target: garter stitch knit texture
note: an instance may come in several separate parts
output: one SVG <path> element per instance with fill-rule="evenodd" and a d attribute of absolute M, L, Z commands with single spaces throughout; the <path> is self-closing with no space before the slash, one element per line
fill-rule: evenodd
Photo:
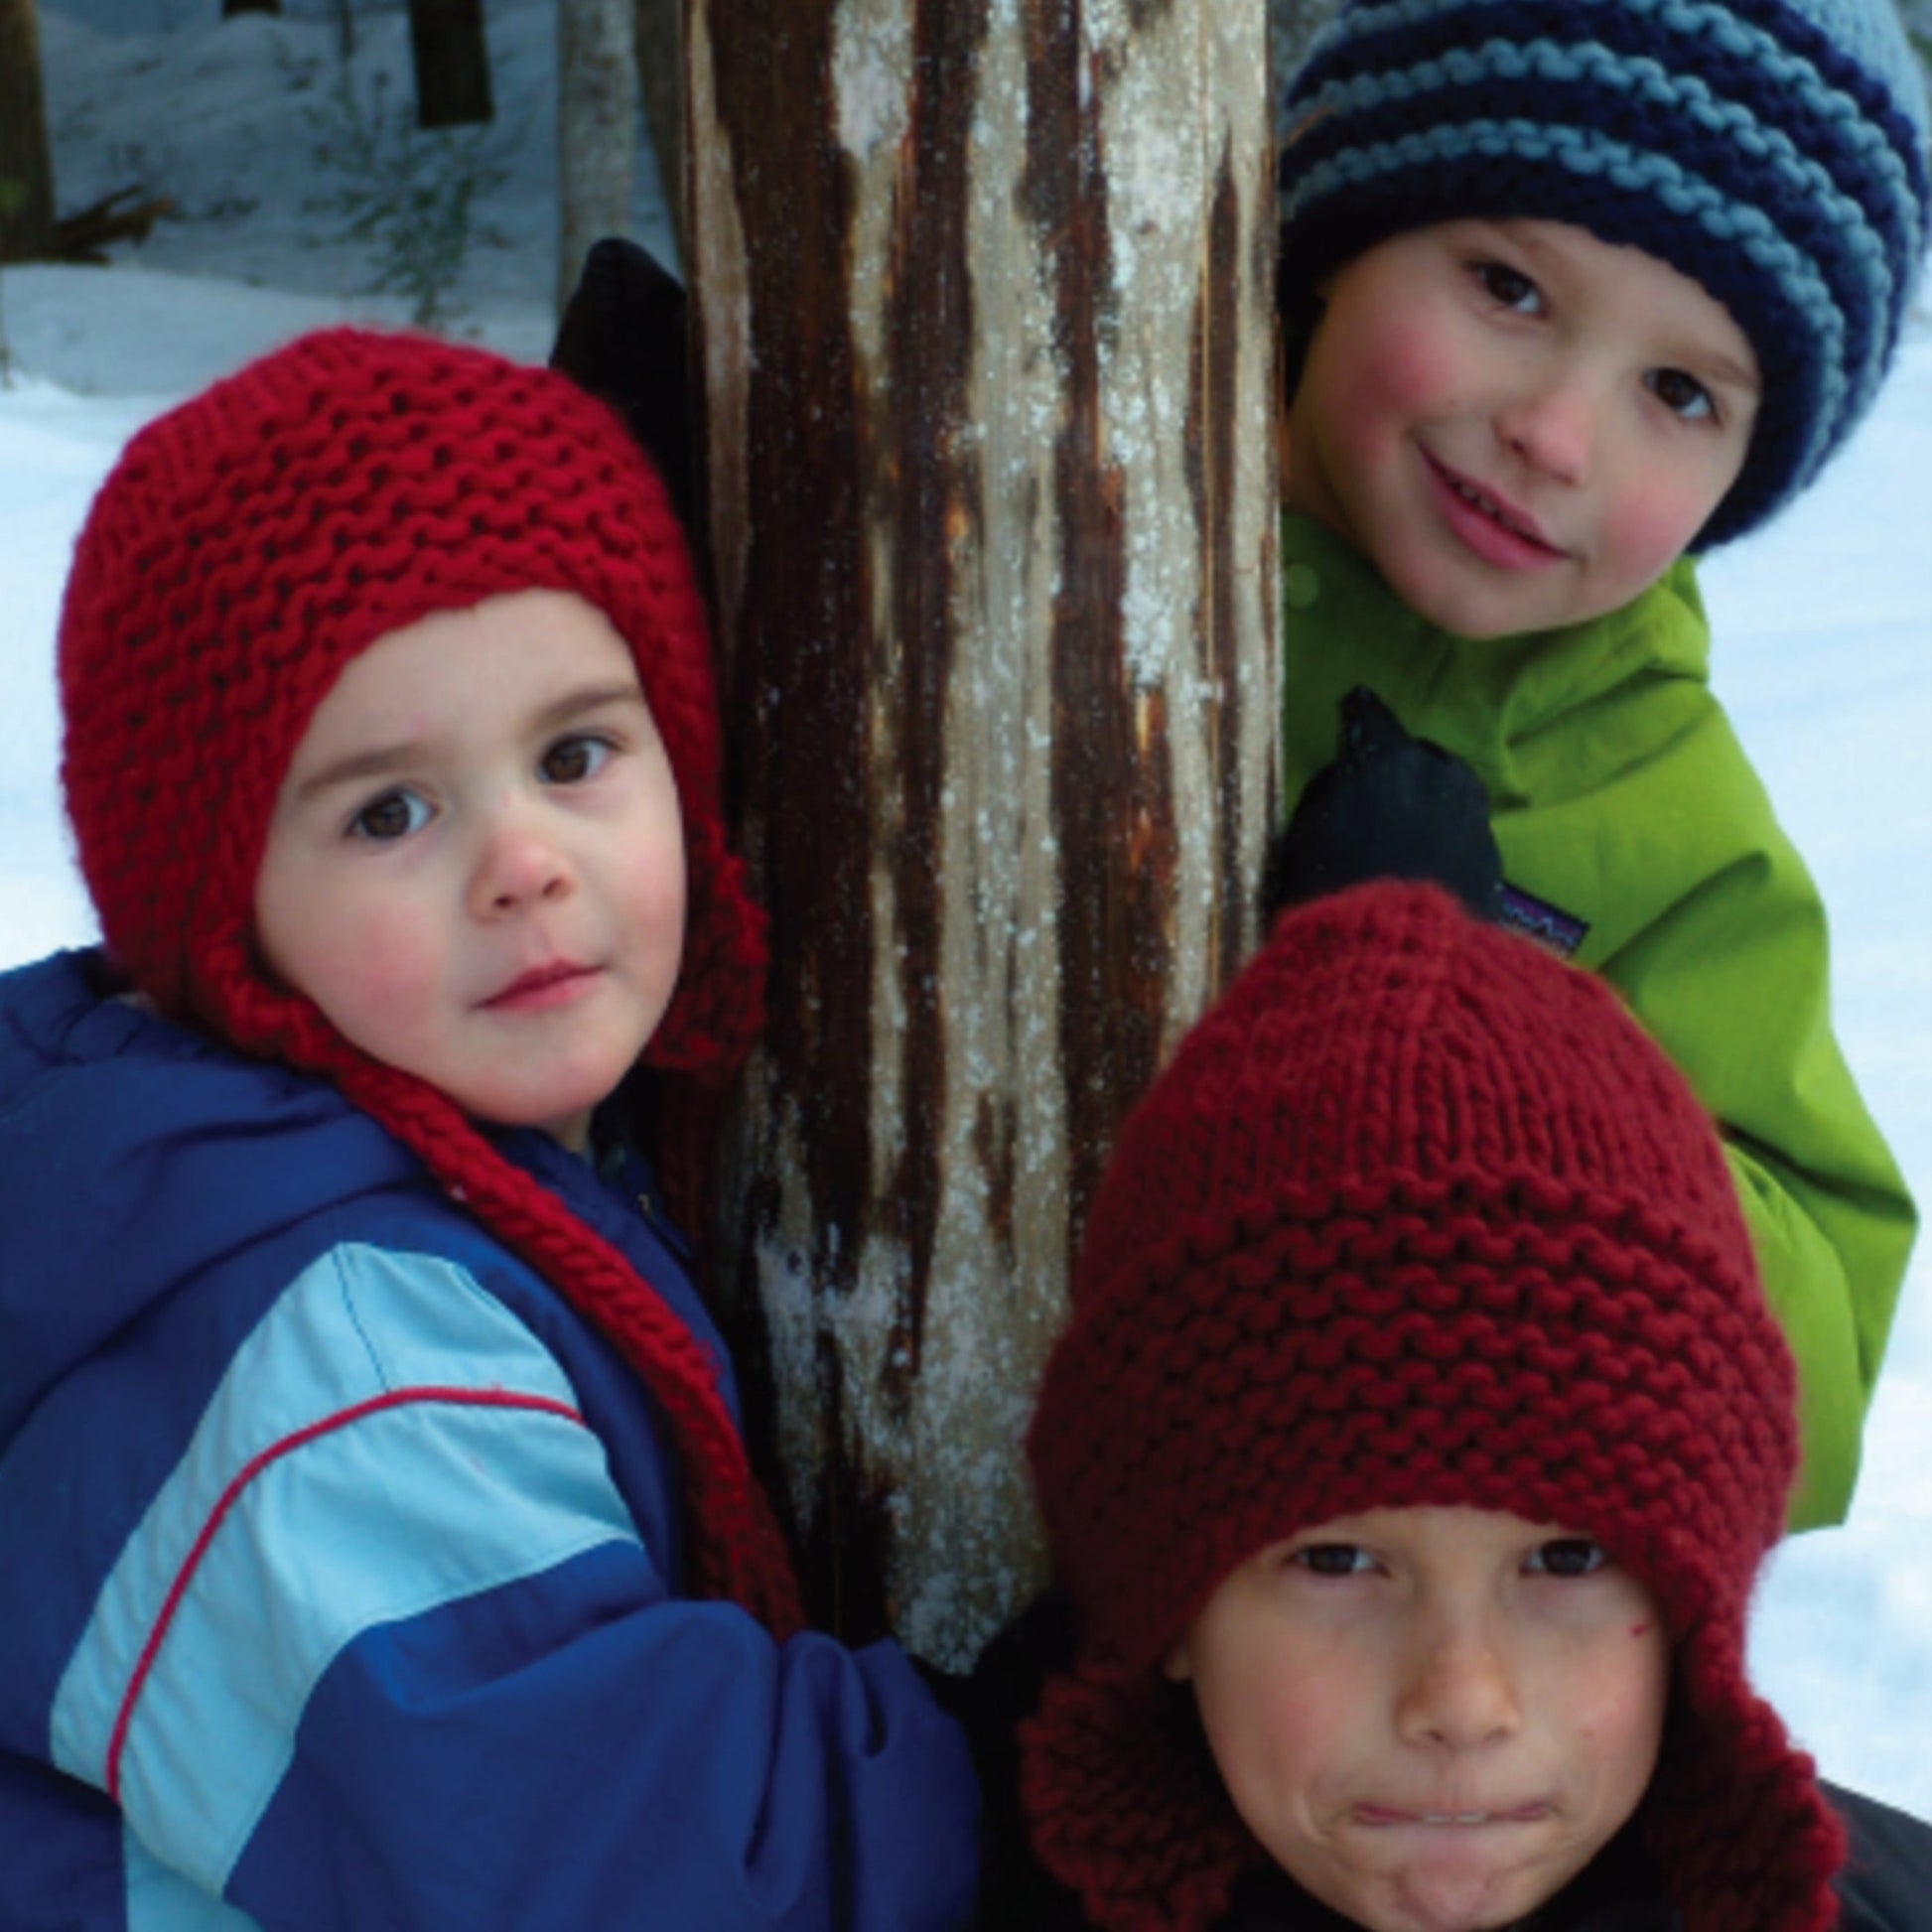
<path fill-rule="evenodd" d="M 387 632 L 499 594 L 540 588 L 574 592 L 604 613 L 628 645 L 674 775 L 686 838 L 689 903 L 682 973 L 644 1062 L 707 1077 L 730 1072 L 760 1022 L 764 932 L 726 842 L 719 804 L 719 744 L 707 631 L 681 530 L 659 481 L 611 410 L 556 374 L 425 338 L 337 329 L 311 335 L 251 364 L 139 431 L 101 488 L 79 539 L 62 614 L 59 669 L 66 724 L 63 777 L 81 864 L 109 950 L 163 1014 L 208 1027 L 244 1051 L 323 1073 L 415 1152 L 443 1185 L 611 1336 L 656 1397 L 679 1449 L 701 1585 L 742 1601 L 782 1635 L 799 1624 L 794 1584 L 776 1527 L 700 1345 L 620 1253 L 509 1161 L 441 1092 L 353 1047 L 310 1001 L 265 976 L 252 943 L 253 892 L 276 796 L 310 717 L 351 659 Z"/>
<path fill-rule="evenodd" d="M 1318 284 L 1333 267 L 1397 232 L 1449 219 L 1537 216 L 1583 226 L 1607 242 L 1637 246 L 1700 283 L 1730 312 L 1759 356 L 1764 398 L 1744 470 L 1696 542 L 1706 548 L 1749 530 L 1806 486 L 1869 405 L 1894 351 L 1932 224 L 1925 84 L 1890 0 L 1347 0 L 1291 84 L 1282 109 L 1280 305 L 1291 342 L 1306 336 Z"/>
<path fill-rule="evenodd" d="M 1123 1932 L 1198 1932 L 1213 1921 L 1241 1869 L 1265 1857 L 1227 1800 L 1183 1691 L 1159 1666 L 1222 1579 L 1260 1548 L 1337 1516 L 1382 1507 L 1463 1504 L 1589 1535 L 1656 1592 L 1674 1650 L 1673 1711 L 1644 1816 L 1687 1932 L 1823 1932 L 1843 1841 L 1811 1770 L 1744 1678 L 1745 1605 L 1763 1554 L 1777 1538 L 1795 1461 L 1794 1369 L 1762 1293 L 1717 1135 L 1686 1084 L 1601 984 L 1512 934 L 1474 921 L 1436 888 L 1378 883 L 1293 909 L 1131 1114 L 1091 1210 L 1067 1328 L 1050 1357 L 1028 1445 L 1058 1577 L 1081 1613 L 1081 1650 L 1023 1732 L 1023 1797 L 1038 1854 L 1099 1924 Z"/>

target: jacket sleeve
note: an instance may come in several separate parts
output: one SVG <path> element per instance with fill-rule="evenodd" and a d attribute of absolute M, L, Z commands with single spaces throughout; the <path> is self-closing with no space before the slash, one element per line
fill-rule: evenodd
<path fill-rule="evenodd" d="M 1589 825 L 1563 827 L 1564 807 L 1545 815 L 1541 869 L 1560 902 L 1581 882 L 1578 900 L 1597 911 L 1581 959 L 1616 986 L 1719 1122 L 1770 1304 L 1792 1347 L 1799 1372 L 1802 1465 L 1789 1516 L 1793 1529 L 1843 1521 L 1853 1493 L 1863 1427 L 1914 1235 L 1917 1216 L 1894 1160 L 1862 1100 L 1831 1026 L 1827 917 L 1815 887 L 1715 700 L 1700 686 L 1678 683 L 1667 699 L 1678 715 L 1655 755 L 1631 765 L 1587 801 Z"/>
<path fill-rule="evenodd" d="M 129 1831 L 129 1886 L 222 1897 L 251 1923 L 290 1932 L 649 1926 L 661 1932 L 905 1932 L 964 1924 L 971 1913 L 977 1806 L 963 1740 L 893 1645 L 852 1653 L 816 1633 L 779 1645 L 735 1604 L 685 1599 L 675 1588 L 674 1483 L 657 1500 L 616 1483 L 605 1438 L 553 1354 L 464 1267 L 432 1257 L 345 1246 L 305 1269 L 243 1341 L 112 1571 L 54 1701 L 55 1761 L 115 1797 Z"/>
<path fill-rule="evenodd" d="M 1847 1789 L 1827 1785 L 1827 1796 L 1847 1826 L 1850 1843 L 1847 1863 L 1836 1881 L 1842 1915 L 1838 1932 L 1911 1932 L 1925 1924 L 1928 1899 L 1932 1899 L 1932 1824 Z"/>

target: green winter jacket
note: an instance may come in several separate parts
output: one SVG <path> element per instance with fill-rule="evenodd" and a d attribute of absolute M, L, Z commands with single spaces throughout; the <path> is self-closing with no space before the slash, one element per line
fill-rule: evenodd
<path fill-rule="evenodd" d="M 1916 1214 L 1897 1168 L 1859 1095 L 1830 1025 L 1826 913 L 1802 861 L 1775 822 L 1766 794 L 1708 685 L 1709 633 L 1692 564 L 1683 560 L 1633 604 L 1585 625 L 1479 642 L 1455 637 L 1410 613 L 1359 553 L 1311 519 L 1283 518 L 1284 812 L 1291 812 L 1309 778 L 1335 756 L 1338 700 L 1355 684 L 1369 685 L 1411 730 L 1466 759 L 1485 784 L 1508 885 L 1584 926 L 1572 957 L 1611 981 L 1719 1121 L 1769 1298 L 1798 1361 L 1803 1464 L 1789 1515 L 1794 1529 L 1844 1520 L 1857 1474 L 1861 1432 L 1913 1238 Z"/>

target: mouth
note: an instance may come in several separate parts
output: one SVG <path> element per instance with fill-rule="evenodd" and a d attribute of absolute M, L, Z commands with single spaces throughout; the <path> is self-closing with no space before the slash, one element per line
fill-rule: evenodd
<path fill-rule="evenodd" d="M 1500 562 L 1518 563 L 1556 559 L 1566 555 L 1528 512 L 1424 451 L 1425 460 L 1435 481 L 1460 512 L 1457 523 L 1478 550 Z"/>
<path fill-rule="evenodd" d="M 486 1011 L 526 1011 L 565 1003 L 587 987 L 598 969 L 569 961 L 553 961 L 526 971 L 480 1004 Z"/>
<path fill-rule="evenodd" d="M 1476 1828 L 1537 1823 L 1549 1816 L 1552 1808 L 1548 1803 L 1538 1802 L 1502 1810 L 1438 1811 L 1397 1809 L 1373 1805 L 1356 1806 L 1354 1814 L 1358 1822 L 1373 1827 Z"/>

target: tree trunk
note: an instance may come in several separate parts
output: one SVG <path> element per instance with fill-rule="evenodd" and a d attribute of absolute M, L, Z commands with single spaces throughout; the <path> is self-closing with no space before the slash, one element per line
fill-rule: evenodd
<path fill-rule="evenodd" d="M 679 0 L 635 0 L 634 18 L 637 69 L 643 109 L 659 180 L 681 255 L 684 247 L 684 144 Z"/>
<path fill-rule="evenodd" d="M 590 247 L 603 236 L 629 234 L 639 105 L 633 0 L 558 0 L 557 85 L 559 154 L 559 242 L 557 312 L 560 316 L 579 278 Z"/>
<path fill-rule="evenodd" d="M 1068 1258 L 1120 1117 L 1252 938 L 1251 896 L 1274 799 L 1273 195 L 1262 0 L 687 0 L 687 252 L 704 363 L 711 527 L 735 812 L 773 930 L 770 1023 L 728 1157 L 721 1267 L 753 1412 L 776 1417 L 767 1453 L 794 1515 L 817 1614 L 854 1640 L 891 1624 L 919 1653 L 958 1666 L 1038 1582 L 1041 1566 L 1020 1439 L 1042 1355 L 1063 1316 Z"/>
<path fill-rule="evenodd" d="M 55 219 L 52 162 L 45 113 L 35 0 L 0 0 L 0 262 L 42 259 L 51 251 Z"/>
<path fill-rule="evenodd" d="M 418 125 L 425 129 L 491 121 L 493 113 L 488 59 L 484 36 L 482 0 L 409 0 L 410 37 L 417 91 Z"/>

